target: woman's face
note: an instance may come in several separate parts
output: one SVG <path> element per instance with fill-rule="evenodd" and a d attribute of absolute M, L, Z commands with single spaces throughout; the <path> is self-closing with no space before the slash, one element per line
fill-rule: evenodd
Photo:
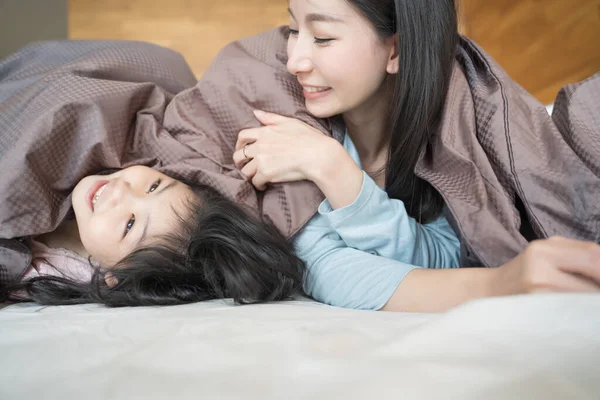
<path fill-rule="evenodd" d="M 106 267 L 110 267 L 137 248 L 150 243 L 152 238 L 169 233 L 178 228 L 179 216 L 186 218 L 186 202 L 192 199 L 193 195 L 190 188 L 182 183 L 148 167 L 134 166 L 106 176 L 89 176 L 81 180 L 74 189 L 72 196 L 72 202 L 82 243 L 91 257 Z"/>
<path fill-rule="evenodd" d="M 382 40 L 369 22 L 345 0 L 290 0 L 289 5 L 291 33 L 288 42 L 288 70 L 295 75 L 303 87 L 308 111 L 315 116 L 323 118 L 352 111 L 365 106 L 379 93 L 388 74 L 397 72 L 397 57 L 395 57 L 395 41 L 393 36 Z"/>

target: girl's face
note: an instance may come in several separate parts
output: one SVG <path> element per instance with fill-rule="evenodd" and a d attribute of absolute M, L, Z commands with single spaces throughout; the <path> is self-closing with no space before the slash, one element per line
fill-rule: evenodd
<path fill-rule="evenodd" d="M 308 111 L 316 117 L 325 118 L 359 109 L 368 105 L 379 93 L 388 74 L 397 73 L 397 58 L 395 54 L 395 36 L 384 39 L 379 37 L 370 22 L 366 19 L 345 0 L 289 0 L 290 32 L 288 43 L 288 70 L 295 75 L 303 87 Z"/>
<path fill-rule="evenodd" d="M 83 245 L 91 257 L 106 267 L 110 267 L 137 248 L 151 241 L 151 238 L 167 234 L 177 228 L 178 216 L 186 217 L 186 201 L 191 200 L 193 195 L 189 187 L 151 168 L 140 166 L 134 166 L 106 176 L 89 176 L 81 180 L 73 190 L 72 201 L 81 240 Z"/>

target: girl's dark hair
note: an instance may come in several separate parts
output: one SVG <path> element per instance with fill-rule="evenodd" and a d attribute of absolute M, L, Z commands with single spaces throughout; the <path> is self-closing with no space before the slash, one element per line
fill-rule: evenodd
<path fill-rule="evenodd" d="M 390 148 L 386 170 L 386 190 L 389 196 L 403 201 L 410 216 L 424 223 L 433 220 L 441 213 L 443 201 L 438 192 L 427 182 L 417 177 L 414 172 L 416 164 L 426 147 L 431 144 L 440 122 L 452 72 L 454 58 L 459 39 L 456 12 L 454 0 L 346 0 L 372 23 L 381 38 L 398 34 L 398 44 L 399 70 L 396 79 L 388 128 L 391 136 Z"/>
<path fill-rule="evenodd" d="M 232 298 L 238 304 L 283 300 L 301 292 L 304 263 L 295 255 L 292 244 L 272 225 L 264 222 L 210 187 L 190 184 L 195 195 L 189 204 L 189 213 L 181 217 L 180 230 L 160 239 L 158 244 L 138 249 L 119 262 L 109 273 L 108 280 L 111 285 L 106 284 L 106 272 L 99 269 L 95 271 L 90 283 L 79 283 L 64 277 L 50 276 L 41 276 L 0 288 L 0 302 L 21 300 L 23 292 L 32 301 L 48 305 L 90 303 L 100 303 L 110 306 L 128 306 L 173 305 L 213 299 Z"/>

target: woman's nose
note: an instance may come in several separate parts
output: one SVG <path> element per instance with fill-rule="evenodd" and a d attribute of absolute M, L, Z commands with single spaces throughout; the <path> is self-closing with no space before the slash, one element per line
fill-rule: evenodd
<path fill-rule="evenodd" d="M 311 72 L 314 67 L 311 57 L 310 45 L 300 38 L 290 38 L 290 42 L 288 44 L 288 58 L 287 67 L 288 71 L 294 75 Z"/>

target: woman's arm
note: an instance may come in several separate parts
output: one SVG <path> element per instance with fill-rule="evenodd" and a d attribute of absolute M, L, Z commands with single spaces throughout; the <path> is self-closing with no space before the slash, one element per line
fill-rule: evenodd
<path fill-rule="evenodd" d="M 372 179 L 365 174 L 341 144 L 309 126 L 295 119 L 269 114 L 260 118 L 268 126 L 241 131 L 234 160 L 244 175 L 248 176 L 257 188 L 263 188 L 269 182 L 283 182 L 292 180 L 305 179 L 315 182 L 328 199 L 321 206 L 319 212 L 349 247 L 409 264 L 424 266 L 435 266 L 439 268 L 458 267 L 459 241 L 444 217 L 427 225 L 420 224 L 408 216 L 403 203 L 399 200 L 389 198 L 386 192 L 379 188 Z"/>
<path fill-rule="evenodd" d="M 521 254 L 506 264 L 498 268 L 468 268 L 448 270 L 434 270 L 416 269 L 407 274 L 383 308 L 384 311 L 441 312 L 468 301 L 486 297 L 533 293 L 556 292 L 585 292 L 596 293 L 600 292 L 600 246 L 593 243 L 560 238 L 553 238 L 534 242 Z"/>
<path fill-rule="evenodd" d="M 295 245 L 298 255 L 307 263 L 308 271 L 304 289 L 317 300 L 332 305 L 351 308 L 375 310 L 412 312 L 441 312 L 471 300 L 488 297 L 541 292 L 600 292 L 600 245 L 566 239 L 555 238 L 534 242 L 521 254 L 510 262 L 498 268 L 426 269 L 371 254 L 348 247 L 338 234 L 330 228 L 322 216 L 316 215 L 295 238 Z"/>
<path fill-rule="evenodd" d="M 298 256 L 307 264 L 307 271 L 304 284 L 305 291 L 318 301 L 331 305 L 350 308 L 370 310 L 379 310 L 386 304 L 406 274 L 412 270 L 418 267 L 364 252 L 347 246 L 337 233 L 330 228 L 326 220 L 317 214 L 294 238 L 294 243 Z"/>
<path fill-rule="evenodd" d="M 409 217 L 402 201 L 395 199 L 390 199 L 385 191 L 378 187 L 372 179 L 363 172 L 363 183 L 360 192 L 352 204 L 335 210 L 331 207 L 329 201 L 324 201 L 320 206 L 318 212 L 338 234 L 347 246 L 405 263 L 426 267 L 443 268 L 459 267 L 459 255 L 460 243 L 455 233 L 445 218 L 441 217 L 429 224 L 420 224 L 414 218 Z"/>

